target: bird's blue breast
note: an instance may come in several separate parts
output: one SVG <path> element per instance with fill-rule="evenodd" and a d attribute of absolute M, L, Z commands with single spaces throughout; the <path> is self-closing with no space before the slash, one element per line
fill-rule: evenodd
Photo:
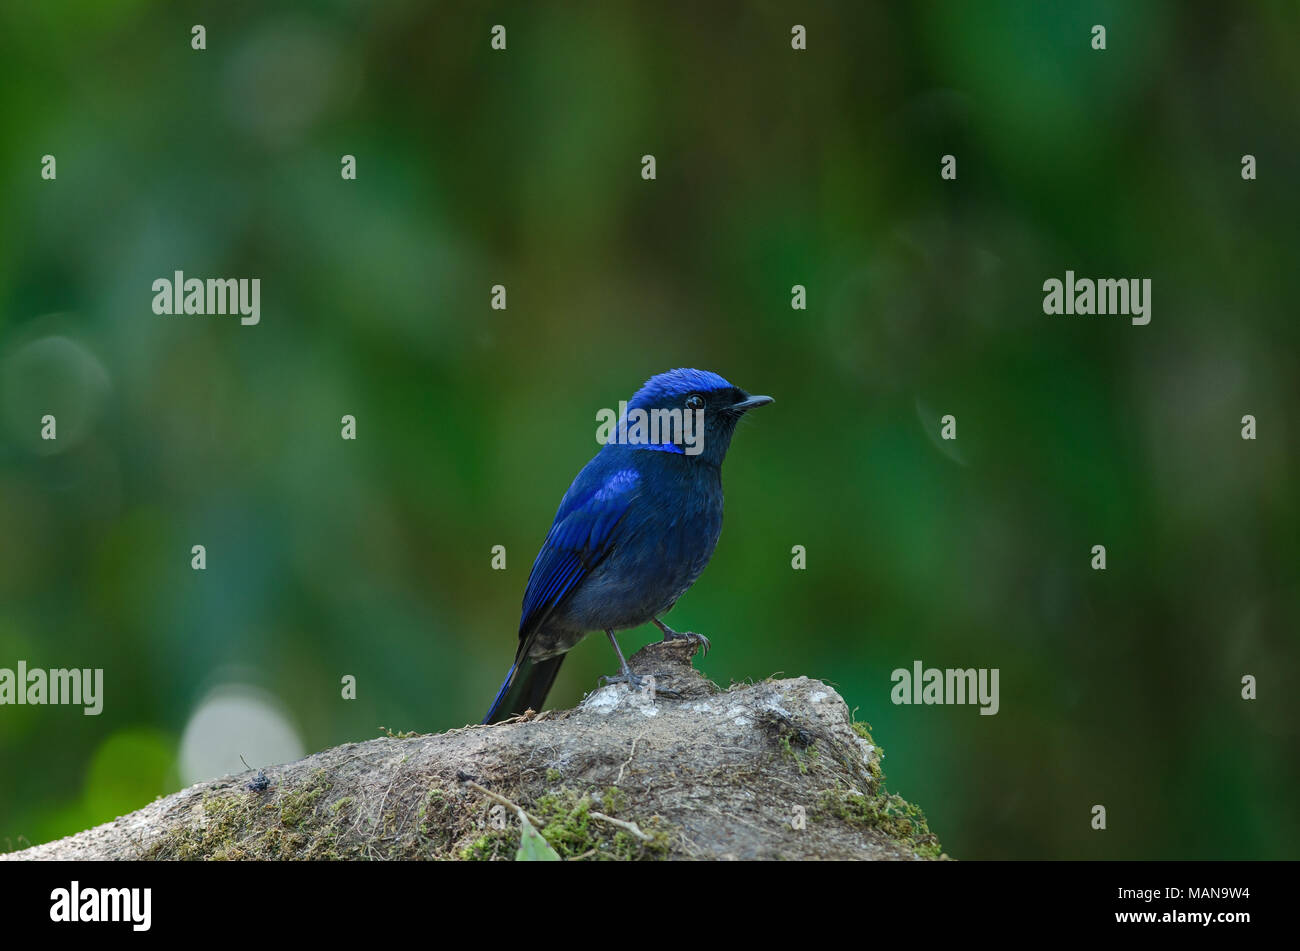
<path fill-rule="evenodd" d="M 583 468 L 567 492 L 530 576 L 521 619 L 521 637 L 537 628 L 531 652 L 535 657 L 570 648 L 588 631 L 635 627 L 666 611 L 697 579 L 714 551 L 721 529 L 723 501 L 719 470 L 680 454 L 609 444 Z"/>

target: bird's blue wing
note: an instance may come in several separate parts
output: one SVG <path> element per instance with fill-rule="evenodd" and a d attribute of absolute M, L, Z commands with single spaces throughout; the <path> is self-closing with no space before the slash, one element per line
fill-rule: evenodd
<path fill-rule="evenodd" d="M 525 593 L 520 624 L 521 652 L 526 640 L 555 608 L 609 552 L 632 502 L 640 492 L 640 474 L 633 468 L 621 468 L 601 477 L 591 475 L 587 469 L 580 473 L 562 501 L 554 522 L 532 568 Z"/>

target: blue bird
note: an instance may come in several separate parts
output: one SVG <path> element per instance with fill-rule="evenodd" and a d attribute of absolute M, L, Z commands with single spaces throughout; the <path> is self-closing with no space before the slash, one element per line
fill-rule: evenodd
<path fill-rule="evenodd" d="M 773 402 L 769 396 L 751 396 L 713 372 L 678 368 L 651 378 L 628 402 L 614 435 L 578 474 L 563 497 L 553 523 L 530 572 L 523 601 L 516 659 L 483 722 L 492 723 L 542 706 L 566 653 L 589 632 L 605 631 L 619 659 L 620 676 L 608 679 L 639 689 L 642 680 L 631 672 L 613 633 L 653 621 L 668 640 L 690 636 L 709 649 L 706 637 L 675 632 L 660 620 L 701 574 L 713 553 L 721 530 L 724 503 L 720 468 L 739 420 L 748 410 Z"/>

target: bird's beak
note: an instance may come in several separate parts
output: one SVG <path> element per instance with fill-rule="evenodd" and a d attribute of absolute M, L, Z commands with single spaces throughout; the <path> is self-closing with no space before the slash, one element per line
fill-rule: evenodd
<path fill-rule="evenodd" d="M 739 413 L 743 413 L 751 409 L 771 403 L 774 401 L 772 397 L 764 395 L 751 396 L 729 407 L 734 412 Z"/>

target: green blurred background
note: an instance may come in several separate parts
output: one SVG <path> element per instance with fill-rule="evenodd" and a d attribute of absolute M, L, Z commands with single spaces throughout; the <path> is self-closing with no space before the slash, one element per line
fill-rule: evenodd
<path fill-rule="evenodd" d="M 668 620 L 714 639 L 702 669 L 717 682 L 802 673 L 833 682 L 884 746 L 890 787 L 922 805 L 954 857 L 1285 858 L 1300 846 L 1297 473 L 1300 6 L 1277 3 L 582 4 L 363 2 L 181 4 L 83 1 L 0 5 L 0 667 L 104 667 L 106 708 L 0 707 L 0 849 L 42 842 L 112 818 L 189 782 L 375 735 L 379 727 L 436 732 L 480 719 L 510 663 L 526 573 L 568 482 L 594 451 L 595 415 L 671 366 L 705 367 L 778 401 L 741 428 L 726 465 L 727 524 L 712 564 Z M 1001 711 L 890 705 L 891 670 L 924 664 L 1001 668 Z M 179 268 L 192 277 L 260 277 L 262 321 L 153 315 L 151 282 Z M 1153 322 L 1043 315 L 1043 280 L 1077 275 L 1153 279 Z M 571 654 L 550 701 L 569 706 L 615 665 L 607 644 L 592 637 Z M 42 414 L 57 414 L 59 440 L 38 439 Z M 938 439 L 939 417 L 957 416 L 958 441 Z M 942 154 L 957 155 L 958 181 L 940 181 Z M 1259 677 L 1259 700 L 1240 699 L 1242 674 Z M 1091 545 L 1107 545 L 1108 571 L 1090 570 Z M 1241 180 L 1242 154 L 1258 157 L 1259 181 Z M 808 27 L 808 51 L 790 50 L 793 23 Z M 508 310 L 488 308 L 494 283 L 507 285 Z M 357 155 L 358 180 L 340 179 L 341 155 Z M 190 570 L 191 545 L 207 546 L 207 571 Z M 207 51 L 190 49 L 192 23 L 207 26 Z M 790 309 L 791 285 L 807 286 L 808 310 Z M 340 439 L 341 415 L 357 416 L 358 440 Z M 632 650 L 659 635 L 649 627 L 623 637 Z M 496 23 L 508 27 L 506 52 L 488 48 Z M 1097 802 L 1110 812 L 1105 833 L 1088 825 Z M 657 156 L 657 181 L 639 177 L 644 153 Z M 1258 418 L 1258 440 L 1239 438 L 1245 413 Z M 358 677 L 357 700 L 339 698 L 344 674 Z M 807 571 L 790 569 L 794 544 L 807 546 Z M 45 153 L 57 156 L 57 181 L 39 177 Z M 1107 26 L 1107 50 L 1090 49 L 1095 23 Z M 496 544 L 508 550 L 508 570 L 490 570 Z"/>

